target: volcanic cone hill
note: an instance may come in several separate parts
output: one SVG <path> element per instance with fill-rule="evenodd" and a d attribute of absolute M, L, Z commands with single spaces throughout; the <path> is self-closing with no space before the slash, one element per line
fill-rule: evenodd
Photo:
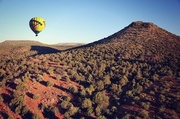
<path fill-rule="evenodd" d="M 180 49 L 180 36 L 175 35 L 149 22 L 143 22 L 139 21 L 137 22 L 133 22 L 128 26 L 116 33 L 108 37 L 95 42 L 91 43 L 85 46 L 97 46 L 99 47 L 104 46 L 108 46 L 113 49 L 117 51 L 118 49 L 119 58 L 131 59 L 140 60 L 146 60 L 154 62 L 164 62 L 168 60 L 179 59 Z"/>
<path fill-rule="evenodd" d="M 103 119 L 109 118 L 113 119 L 117 118 L 128 119 L 139 119 L 143 118 L 154 119 L 154 118 L 161 119 L 178 119 L 180 116 L 180 37 L 169 32 L 151 23 L 138 21 L 133 23 L 116 33 L 110 36 L 95 42 L 85 45 L 58 52 L 35 53 L 37 55 L 30 55 L 18 58 L 11 57 L 11 60 L 7 60 L 6 57 L 0 62 L 0 118 L 39 119 L 50 118 L 56 119 L 60 118 Z"/>

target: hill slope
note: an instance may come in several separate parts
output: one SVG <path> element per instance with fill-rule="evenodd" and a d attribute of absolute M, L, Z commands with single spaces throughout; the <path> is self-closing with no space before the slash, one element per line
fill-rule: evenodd
<path fill-rule="evenodd" d="M 150 23 L 139 22 L 135 22 L 113 35 L 99 41 L 77 48 L 55 53 L 37 55 L 33 56 L 9 61 L 3 60 L 0 64 L 0 117 L 7 118 L 51 118 L 55 119 L 60 118 L 85 118 L 89 119 L 122 118 L 126 119 L 127 118 L 152 118 L 175 119 L 180 117 L 180 74 L 179 51 L 179 36 L 176 36 Z"/>
<path fill-rule="evenodd" d="M 180 36 L 177 36 L 157 26 L 152 23 L 147 22 L 143 22 L 137 21 L 139 22 L 133 22 L 128 26 L 116 33 L 108 37 L 92 43 L 88 44 L 84 46 L 80 46 L 80 48 L 89 47 L 101 47 L 108 46 L 108 48 L 113 48 L 115 51 L 118 50 L 117 57 L 125 59 L 140 60 L 144 61 L 144 60 L 152 62 L 165 62 L 167 61 L 176 59 L 178 61 L 180 57 L 179 58 L 180 52 Z"/>

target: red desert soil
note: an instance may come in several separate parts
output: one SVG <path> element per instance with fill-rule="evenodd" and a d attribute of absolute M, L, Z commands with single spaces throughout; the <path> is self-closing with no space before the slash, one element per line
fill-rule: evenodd
<path fill-rule="evenodd" d="M 27 105 L 32 113 L 38 112 L 39 115 L 43 116 L 42 111 L 38 108 L 39 104 L 44 104 L 48 106 L 56 106 L 58 102 L 59 99 L 58 98 L 62 96 L 70 96 L 71 98 L 71 94 L 67 93 L 66 90 L 70 85 L 74 85 L 78 87 L 81 87 L 75 82 L 71 81 L 67 82 L 62 80 L 57 80 L 55 79 L 57 75 L 57 74 L 52 75 L 54 76 L 50 76 L 47 74 L 46 73 L 43 77 L 43 83 L 38 82 L 34 79 L 29 79 L 26 83 L 27 88 L 28 86 L 28 91 L 24 92 L 26 103 L 26 107 Z M 17 119 L 23 119 L 17 114 L 16 114 L 9 108 L 8 103 L 11 99 L 7 100 L 1 103 L 0 104 L 0 112 L 9 112 L 7 113 Z M 11 88 L 13 87 L 4 87 L 6 88 L 2 88 L 2 94 L 12 97 L 12 96 L 14 89 Z M 53 66 L 61 68 L 64 66 L 57 66 L 57 64 L 53 62 L 51 62 L 50 61 L 49 66 Z M 52 87 L 48 87 L 46 83 L 48 80 L 54 84 Z M 62 114 L 58 113 L 56 115 L 57 118 L 62 119 L 64 116 Z M 33 95 L 35 94 L 39 94 L 40 97 L 37 99 L 33 99 Z M 39 59 L 33 59 L 33 62 L 39 62 Z"/>
<path fill-rule="evenodd" d="M 58 102 L 58 97 L 65 96 L 72 96 L 66 92 L 60 89 L 67 89 L 69 85 L 79 85 L 76 83 L 71 81 L 67 83 L 68 82 L 62 81 L 60 81 L 56 80 L 48 75 L 47 73 L 43 78 L 44 82 L 50 81 L 55 85 L 52 87 L 48 87 L 47 88 L 46 83 L 42 84 L 38 82 L 30 80 L 27 83 L 29 87 L 29 88 L 28 92 L 29 96 L 27 96 L 26 100 L 26 104 L 30 109 L 32 112 L 37 111 L 37 109 L 42 116 L 42 112 L 39 110 L 38 109 L 38 105 L 42 103 L 43 104 L 45 104 L 49 106 L 56 106 Z M 34 94 L 39 94 L 40 96 L 40 98 L 38 99 L 33 99 L 32 96 Z M 60 119 L 63 118 L 63 115 L 59 114 L 55 115 Z M 56 76 L 55 74 L 54 77 Z"/>
<path fill-rule="evenodd" d="M 67 89 L 69 85 L 75 85 L 77 86 L 78 84 L 72 81 L 68 82 L 68 83 L 64 81 L 59 81 L 54 79 L 48 75 L 46 74 L 43 78 L 45 82 L 49 81 L 53 82 L 54 86 L 52 87 L 47 87 L 46 84 L 42 84 L 38 82 L 32 82 L 32 80 L 29 80 L 27 83 L 29 87 L 29 88 L 28 92 L 29 96 L 27 96 L 26 100 L 26 104 L 30 109 L 32 112 L 37 111 L 37 109 L 42 116 L 42 112 L 39 110 L 38 109 L 38 105 L 42 103 L 43 104 L 45 104 L 49 106 L 56 106 L 58 102 L 58 97 L 65 96 L 71 96 L 71 95 L 64 91 L 59 88 L 66 89 Z M 32 96 L 34 94 L 39 94 L 40 96 L 40 98 L 38 99 L 33 99 Z M 55 115 L 60 119 L 63 118 L 63 115 L 59 114 Z"/>

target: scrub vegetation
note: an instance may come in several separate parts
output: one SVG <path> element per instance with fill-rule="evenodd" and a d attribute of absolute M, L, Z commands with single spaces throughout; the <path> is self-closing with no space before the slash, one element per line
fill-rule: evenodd
<path fill-rule="evenodd" d="M 170 33 L 162 29 L 151 23 L 138 22 L 134 22 L 122 30 L 108 37 L 93 43 L 57 52 L 47 53 L 17 57 L 9 57 L 10 53 L 7 60 L 3 55 L 0 64 L 0 117 L 5 118 L 28 118 L 32 119 L 37 118 L 39 119 L 48 118 L 56 119 L 61 118 L 79 118 L 83 119 L 87 118 L 94 119 L 94 118 L 101 119 L 112 118 L 116 119 L 120 118 L 124 119 L 133 118 L 137 119 L 139 118 L 178 119 L 180 115 L 180 37 Z M 32 51 L 27 51 L 24 53 L 29 53 Z M 34 52 L 38 53 L 38 49 Z"/>

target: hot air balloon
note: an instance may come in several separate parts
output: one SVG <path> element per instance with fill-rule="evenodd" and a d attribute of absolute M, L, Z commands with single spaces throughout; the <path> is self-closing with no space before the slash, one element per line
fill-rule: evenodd
<path fill-rule="evenodd" d="M 46 24 L 44 19 L 40 17 L 36 17 L 32 18 L 29 22 L 29 25 L 31 29 L 36 35 L 37 37 L 39 33 L 45 28 Z"/>

